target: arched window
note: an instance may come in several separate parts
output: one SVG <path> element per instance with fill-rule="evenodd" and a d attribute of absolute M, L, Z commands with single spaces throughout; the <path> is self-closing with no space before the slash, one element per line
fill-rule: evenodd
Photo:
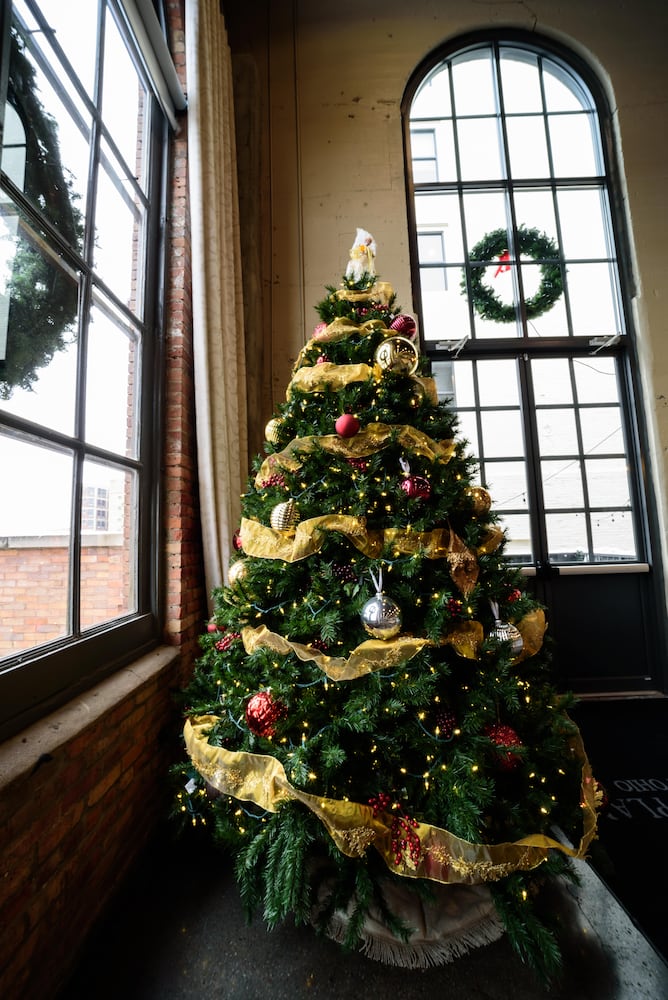
<path fill-rule="evenodd" d="M 642 431 L 636 420 L 633 343 L 624 235 L 616 209 L 618 197 L 608 110 L 595 77 L 578 58 L 534 34 L 510 33 L 470 37 L 432 54 L 412 77 L 404 101 L 414 291 L 423 340 L 442 396 L 450 398 L 460 417 L 460 428 L 479 460 L 481 482 L 490 490 L 508 536 L 506 553 L 519 564 L 550 608 L 557 635 L 557 658 L 563 678 L 581 691 L 662 687 L 660 660 L 648 648 L 638 655 L 637 631 L 656 619 L 660 601 L 654 583 L 650 506 L 638 456 Z M 638 625 L 610 636 L 609 625 L 617 613 Z"/>

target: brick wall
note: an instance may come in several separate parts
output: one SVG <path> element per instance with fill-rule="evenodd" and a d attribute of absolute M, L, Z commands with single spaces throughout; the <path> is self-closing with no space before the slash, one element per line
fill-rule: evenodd
<path fill-rule="evenodd" d="M 165 393 L 167 432 L 163 457 L 163 519 L 166 625 L 163 646 L 122 670 L 60 710 L 0 746 L 0 995 L 17 1000 L 46 1000 L 55 995 L 72 970 L 85 937 L 167 810 L 171 794 L 168 779 L 169 763 L 180 755 L 180 718 L 172 695 L 183 686 L 198 651 L 198 639 L 207 613 L 198 522 L 190 296 L 190 254 L 187 191 L 187 143 L 184 123 L 171 144 L 171 201 L 168 220 Z M 165 3 L 176 66 L 184 71 L 183 0 Z"/>

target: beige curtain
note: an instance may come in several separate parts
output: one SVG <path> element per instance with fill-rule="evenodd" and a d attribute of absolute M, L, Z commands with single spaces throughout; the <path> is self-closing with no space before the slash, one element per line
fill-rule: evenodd
<path fill-rule="evenodd" d="M 203 536 L 207 592 L 224 583 L 233 535 L 240 521 L 240 499 L 247 477 L 247 436 L 246 385 L 238 203 L 231 60 L 225 25 L 218 0 L 186 0 L 186 50 L 188 117 L 189 192 L 192 238 L 194 358 L 201 523 Z"/>

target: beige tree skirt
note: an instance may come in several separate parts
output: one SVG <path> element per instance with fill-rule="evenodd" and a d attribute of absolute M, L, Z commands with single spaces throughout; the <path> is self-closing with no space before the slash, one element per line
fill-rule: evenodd
<path fill-rule="evenodd" d="M 382 889 L 390 910 L 413 930 L 406 941 L 399 940 L 385 925 L 379 912 L 371 911 L 366 920 L 361 935 L 360 950 L 371 959 L 385 964 L 417 969 L 447 964 L 474 949 L 498 940 L 503 935 L 503 927 L 494 906 L 490 892 L 486 886 L 450 885 L 433 883 L 433 900 L 423 900 L 406 885 L 388 881 Z M 348 911 L 336 911 L 327 929 L 329 937 L 340 943 L 344 941 L 352 905 Z"/>

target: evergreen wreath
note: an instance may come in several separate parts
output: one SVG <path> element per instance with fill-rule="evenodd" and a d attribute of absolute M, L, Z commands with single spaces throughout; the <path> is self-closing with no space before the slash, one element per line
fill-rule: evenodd
<path fill-rule="evenodd" d="M 469 292 L 474 309 L 482 318 L 504 323 L 513 322 L 516 317 L 515 305 L 504 304 L 491 287 L 483 282 L 487 266 L 508 252 L 508 234 L 506 229 L 497 229 L 485 235 L 470 251 L 469 260 L 472 264 L 482 263 L 487 265 L 471 267 L 468 287 L 465 271 L 460 286 L 464 293 Z M 561 296 L 563 288 L 558 246 L 550 237 L 534 228 L 529 229 L 521 226 L 516 230 L 515 243 L 520 255 L 527 256 L 540 263 L 541 283 L 535 295 L 525 300 L 526 319 L 534 319 L 548 311 Z"/>

